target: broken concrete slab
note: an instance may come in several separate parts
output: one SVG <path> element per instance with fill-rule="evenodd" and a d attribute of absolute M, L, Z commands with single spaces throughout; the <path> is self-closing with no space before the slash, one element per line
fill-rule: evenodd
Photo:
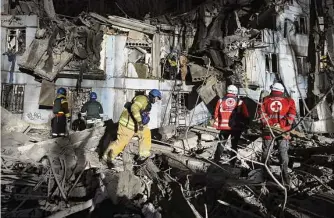
<path fill-rule="evenodd" d="M 215 140 L 216 138 L 216 136 L 210 134 L 202 133 L 201 136 L 201 140 L 206 142 L 210 142 Z"/>
<path fill-rule="evenodd" d="M 39 62 L 46 51 L 48 47 L 50 39 L 50 37 L 46 37 L 48 38 L 41 39 L 39 38 L 33 41 L 26 51 L 24 53 L 18 63 L 19 67 L 32 71 L 33 71 Z"/>
<path fill-rule="evenodd" d="M 217 78 L 214 76 L 210 76 L 206 81 L 206 83 L 201 86 L 196 90 L 199 95 L 205 104 L 209 104 L 215 97 L 217 94 L 215 89 L 214 88 L 214 87 L 217 83 Z"/>
<path fill-rule="evenodd" d="M 154 34 L 157 30 L 158 29 L 154 26 L 145 23 L 135 19 L 129 19 L 117 16 L 108 16 L 108 18 L 106 18 L 98 14 L 90 12 L 89 15 L 96 19 L 105 23 L 108 23 L 116 27 L 126 28 L 127 29 L 145 33 L 150 34 Z"/>
<path fill-rule="evenodd" d="M 105 186 L 106 186 L 109 197 L 112 201 L 114 204 L 118 204 L 120 200 L 130 200 L 134 198 L 137 194 L 140 194 L 144 192 L 145 187 L 142 183 L 140 178 L 136 176 L 133 172 L 126 170 L 125 171 L 118 173 L 117 173 L 110 171 L 105 172 L 105 177 L 103 181 Z"/>
<path fill-rule="evenodd" d="M 220 72 L 213 69 L 210 69 L 208 75 L 207 72 L 207 67 L 201 66 L 197 64 L 193 63 L 189 63 L 188 65 L 191 76 L 193 82 L 197 82 L 205 80 L 208 76 L 217 74 Z"/>
<path fill-rule="evenodd" d="M 51 55 L 46 53 L 41 57 L 41 61 L 39 62 L 34 70 L 35 74 L 36 75 L 47 80 L 52 81 L 56 78 L 57 74 L 66 66 L 73 57 L 74 56 L 73 54 L 66 51 L 64 51 L 59 54 L 52 53 Z M 48 64 L 52 62 L 52 65 Z"/>
<path fill-rule="evenodd" d="M 17 115 L 13 114 L 7 110 L 5 108 L 1 107 L 1 129 L 2 133 L 9 132 L 24 132 L 29 126 L 29 124 L 19 118 L 20 115 Z"/>
<path fill-rule="evenodd" d="M 159 128 L 158 132 L 159 132 L 160 135 L 161 133 L 161 140 L 163 141 L 167 140 L 171 138 L 175 135 L 176 135 L 176 126 L 174 125 L 166 125 L 168 126 L 164 126 L 160 128 Z"/>
<path fill-rule="evenodd" d="M 262 147 L 263 141 L 261 137 L 259 137 L 259 138 L 247 145 L 247 147 L 242 149 L 238 149 L 238 155 L 242 158 L 246 158 L 252 160 L 257 160 L 257 156 L 259 156 L 260 155 L 262 151 Z"/>
<path fill-rule="evenodd" d="M 12 132 L 6 133 L 6 132 L 1 134 L 1 142 L 2 146 L 4 146 L 8 147 L 12 146 L 17 147 L 15 146 L 23 145 L 28 142 L 33 140 L 30 137 L 23 133 L 17 132 Z"/>
<path fill-rule="evenodd" d="M 99 127 L 95 128 L 88 129 L 78 132 L 76 132 L 68 136 L 68 137 L 51 139 L 36 143 L 32 144 L 28 144 L 20 147 L 18 149 L 21 153 L 23 157 L 37 161 L 39 161 L 43 156 L 48 155 L 55 156 L 59 155 L 66 149 L 75 149 L 79 148 L 83 150 L 84 153 L 91 151 L 89 150 L 98 146 L 99 142 L 105 131 L 105 127 Z"/>

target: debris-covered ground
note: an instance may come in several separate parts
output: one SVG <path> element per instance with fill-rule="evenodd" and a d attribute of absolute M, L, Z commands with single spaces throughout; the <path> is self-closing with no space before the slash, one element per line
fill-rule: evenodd
<path fill-rule="evenodd" d="M 22 121 L 17 123 L 16 128 L 6 129 L 6 123 L 2 122 L 2 148 L 1 183 L 2 217 L 9 217 L 73 217 L 223 217 L 282 217 L 331 217 L 334 212 L 332 206 L 334 202 L 333 195 L 334 182 L 333 177 L 333 164 L 334 140 L 323 136 L 305 136 L 301 134 L 295 134 L 289 151 L 291 184 L 286 192 L 282 189 L 279 162 L 274 151 L 269 168 L 277 182 L 272 178 L 263 179 L 260 161 L 262 142 L 258 130 L 254 129 L 243 135 L 239 143 L 236 167 L 229 166 L 230 142 L 218 142 L 217 131 L 211 127 L 199 126 L 192 126 L 188 132 L 180 131 L 176 138 L 174 125 L 152 130 L 153 145 L 152 150 L 154 155 L 144 162 L 136 162 L 137 146 L 135 138 L 122 154 L 114 168 L 110 169 L 99 160 L 99 153 L 114 136 L 116 124 L 75 132 L 64 138 L 50 139 L 46 130 L 28 125 Z M 222 143 L 225 150 L 220 163 L 213 162 L 213 155 L 218 143 Z"/>

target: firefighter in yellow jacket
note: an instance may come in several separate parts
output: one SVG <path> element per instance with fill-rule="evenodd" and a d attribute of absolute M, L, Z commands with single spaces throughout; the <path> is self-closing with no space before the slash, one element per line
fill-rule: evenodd
<path fill-rule="evenodd" d="M 139 95 L 133 98 L 131 104 L 125 107 L 120 117 L 116 141 L 112 142 L 108 147 L 104 153 L 103 158 L 104 161 L 112 161 L 122 152 L 125 147 L 129 142 L 133 136 L 137 135 L 140 139 L 139 144 L 139 155 L 141 159 L 143 159 L 150 156 L 151 142 L 151 134 L 150 130 L 147 126 L 150 119 L 149 114 L 152 105 L 159 100 L 161 100 L 161 92 L 156 89 L 152 89 L 148 96 L 144 95 Z"/>

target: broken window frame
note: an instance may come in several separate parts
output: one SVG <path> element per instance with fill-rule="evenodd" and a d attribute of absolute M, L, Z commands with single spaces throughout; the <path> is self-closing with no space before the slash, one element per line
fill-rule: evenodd
<path fill-rule="evenodd" d="M 299 34 L 306 35 L 308 34 L 308 30 L 307 26 L 308 22 L 307 23 L 307 18 L 303 16 L 299 16 L 299 18 L 298 16 L 295 23 L 296 27 L 296 33 Z"/>
<path fill-rule="evenodd" d="M 18 55 L 22 55 L 25 52 L 26 48 L 26 28 L 7 28 L 6 33 L 6 52 L 12 52 Z M 14 40 L 9 38 L 13 36 L 15 43 L 13 46 L 10 46 L 10 41 Z M 20 40 L 23 40 L 22 44 L 21 42 L 20 44 Z M 24 34 L 23 35 L 23 36 L 20 35 Z"/>
<path fill-rule="evenodd" d="M 299 114 L 300 118 L 306 116 L 308 112 L 307 111 L 305 106 L 303 100 L 303 98 L 299 98 L 298 100 L 299 106 Z M 304 99 L 305 103 L 306 101 L 306 99 Z"/>
<path fill-rule="evenodd" d="M 278 54 L 274 53 L 266 53 L 265 56 L 265 71 L 268 73 L 273 73 L 277 74 L 279 71 Z"/>
<path fill-rule="evenodd" d="M 296 67 L 298 75 L 303 76 L 307 76 L 308 72 L 308 68 L 307 57 L 303 56 L 296 56 Z"/>
<path fill-rule="evenodd" d="M 287 33 L 288 35 L 287 31 L 288 33 L 288 19 L 284 19 L 284 23 L 283 36 L 285 38 L 287 38 Z"/>
<path fill-rule="evenodd" d="M 23 114 L 24 112 L 24 104 L 25 88 L 25 84 L 20 84 L 2 83 L 1 90 L 1 106 L 7 110 L 14 114 Z"/>

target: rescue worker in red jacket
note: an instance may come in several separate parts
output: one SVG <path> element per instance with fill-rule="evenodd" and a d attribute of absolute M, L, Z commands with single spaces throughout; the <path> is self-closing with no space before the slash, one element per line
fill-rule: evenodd
<path fill-rule="evenodd" d="M 266 160 L 272 140 L 272 136 L 270 131 L 268 127 L 274 127 L 279 128 L 286 131 L 290 130 L 296 116 L 296 109 L 294 100 L 290 98 L 284 96 L 284 86 L 280 83 L 274 83 L 271 87 L 271 91 L 270 95 L 264 98 L 259 110 L 258 111 L 261 122 L 264 128 L 263 131 L 263 136 L 264 140 L 263 149 L 262 161 L 264 162 Z M 288 155 L 289 143 L 290 135 L 285 135 L 277 139 L 282 172 L 284 181 L 288 186 L 290 183 L 288 172 L 288 162 L 289 160 Z"/>
<path fill-rule="evenodd" d="M 227 94 L 221 99 L 217 103 L 215 108 L 214 119 L 215 119 L 214 126 L 217 130 L 221 130 L 220 135 L 221 140 L 223 139 L 227 140 L 230 134 L 231 138 L 232 148 L 237 152 L 237 145 L 240 138 L 242 132 L 246 127 L 249 123 L 249 114 L 247 108 L 245 104 L 242 100 L 238 98 L 237 93 L 238 95 L 238 88 L 233 85 L 229 85 L 227 89 Z M 217 163 L 220 159 L 221 151 L 221 147 L 218 143 L 217 149 L 215 153 L 214 159 Z M 236 159 L 236 157 L 230 162 L 234 167 Z M 231 156 L 234 157 L 235 153 L 231 151 Z"/>

